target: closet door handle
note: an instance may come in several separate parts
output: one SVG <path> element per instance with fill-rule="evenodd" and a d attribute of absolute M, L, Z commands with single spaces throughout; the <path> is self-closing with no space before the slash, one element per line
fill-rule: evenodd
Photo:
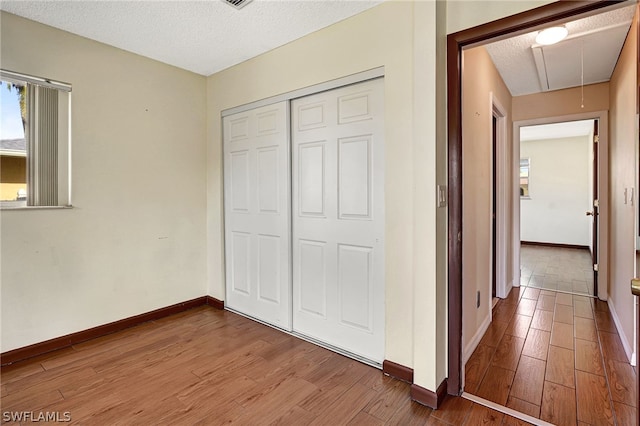
<path fill-rule="evenodd" d="M 632 294 L 636 296 L 640 296 L 640 278 L 636 278 L 631 280 L 631 290 Z"/>

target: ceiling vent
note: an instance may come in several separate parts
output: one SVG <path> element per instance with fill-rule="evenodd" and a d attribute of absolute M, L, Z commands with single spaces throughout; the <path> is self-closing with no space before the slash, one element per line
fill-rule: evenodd
<path fill-rule="evenodd" d="M 237 9 L 241 9 L 252 1 L 253 0 L 221 0 L 224 2 L 232 6 Z"/>

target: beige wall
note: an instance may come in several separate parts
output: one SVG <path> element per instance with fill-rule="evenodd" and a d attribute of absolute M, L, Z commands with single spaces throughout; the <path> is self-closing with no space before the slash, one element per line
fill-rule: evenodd
<path fill-rule="evenodd" d="M 593 135 L 565 138 L 552 138 L 540 140 L 529 140 L 520 142 L 520 158 L 528 158 L 531 164 L 529 182 L 530 198 L 520 200 L 520 236 L 522 241 L 565 244 L 589 247 L 592 241 L 592 218 L 584 214 L 592 209 L 593 167 Z"/>
<path fill-rule="evenodd" d="M 446 279 L 436 279 L 436 210 L 435 205 L 436 161 L 435 136 L 436 132 L 435 63 L 437 3 L 388 2 L 296 41 L 209 77 L 207 83 L 208 109 L 208 190 L 209 290 L 211 295 L 223 299 L 225 290 L 223 265 L 222 220 L 218 212 L 222 210 L 222 172 L 220 115 L 222 110 L 381 66 L 385 68 L 385 245 L 386 359 L 414 368 L 416 383 L 434 391 L 446 375 L 446 321 L 445 300 Z M 420 100 L 415 97 L 415 90 L 420 91 Z M 422 296 L 414 303 L 416 293 Z"/>
<path fill-rule="evenodd" d="M 637 136 L 636 119 L 637 70 L 637 29 L 638 21 L 636 16 L 610 82 L 610 96 L 611 102 L 610 117 L 611 121 L 610 132 L 610 153 L 611 169 L 610 192 L 611 219 L 610 224 L 610 280 L 609 287 L 610 299 L 609 304 L 621 327 L 620 333 L 629 357 L 634 346 L 634 299 L 630 293 L 630 281 L 634 275 L 635 219 L 634 207 L 629 200 L 625 202 L 624 191 L 630 192 L 635 186 L 635 164 Z"/>
<path fill-rule="evenodd" d="M 462 107 L 463 135 L 462 149 L 463 167 L 463 214 L 462 225 L 464 232 L 462 255 L 463 279 L 463 350 L 467 355 L 474 349 L 467 347 L 484 328 L 490 319 L 492 274 L 491 252 L 492 236 L 492 117 L 491 94 L 507 112 L 507 158 L 511 160 L 512 123 L 511 119 L 512 97 L 484 47 L 479 47 L 463 51 L 463 70 L 462 89 L 464 94 Z M 508 258 L 507 282 L 510 286 L 513 282 L 512 259 Z M 481 302 L 479 308 L 476 307 L 476 291 L 480 291 Z M 505 218 L 507 222 L 507 229 L 511 230 L 512 214 Z M 509 244 L 507 254 L 512 251 Z M 511 205 L 510 195 L 507 204 Z M 509 174 L 507 182 L 512 180 Z"/>
<path fill-rule="evenodd" d="M 206 135 L 205 116 L 206 79 L 201 76 L 2 12 L 1 17 L 1 58 L 2 68 L 72 83 L 73 89 L 73 209 L 2 211 L 0 216 L 1 234 L 2 352 L 89 328 L 201 296 L 206 295 L 206 215 Z"/>
<path fill-rule="evenodd" d="M 0 200 L 16 200 L 18 190 L 22 189 L 26 189 L 26 157 L 0 156 Z"/>
<path fill-rule="evenodd" d="M 447 6 L 447 33 L 450 34 L 525 11 L 531 9 L 553 2 L 555 0 L 493 0 L 489 1 L 481 0 L 446 0 Z"/>

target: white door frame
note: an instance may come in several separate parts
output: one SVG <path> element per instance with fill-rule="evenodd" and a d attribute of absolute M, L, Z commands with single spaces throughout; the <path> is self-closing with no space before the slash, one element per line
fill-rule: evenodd
<path fill-rule="evenodd" d="M 513 171 L 519 170 L 520 158 L 520 128 L 528 126 L 558 123 L 571 121 L 588 120 L 599 120 L 598 165 L 598 197 L 599 201 L 598 252 L 597 262 L 599 267 L 597 295 L 600 300 L 606 301 L 608 297 L 608 245 L 609 237 L 608 233 L 609 213 L 609 179 L 608 118 L 608 110 L 591 112 L 517 121 L 513 123 Z M 520 202 L 519 185 L 518 181 L 519 173 L 514 173 L 513 186 L 513 226 L 512 230 L 513 242 L 513 259 L 514 281 L 517 279 L 519 286 L 520 274 Z"/>
<path fill-rule="evenodd" d="M 508 246 L 508 235 L 509 231 L 508 227 L 509 197 L 510 167 L 508 153 L 507 122 L 508 112 L 492 91 L 490 94 L 490 106 L 492 113 L 492 118 L 496 117 L 497 121 L 496 128 L 496 151 L 495 155 L 496 163 L 496 181 L 494 184 L 496 191 L 496 218 L 495 222 L 496 226 L 496 269 L 496 296 L 500 298 L 506 298 L 515 282 L 507 282 Z M 491 124 L 491 134 L 494 128 Z M 519 278 L 516 284 L 519 285 Z M 493 137 L 492 133 L 489 137 Z"/>

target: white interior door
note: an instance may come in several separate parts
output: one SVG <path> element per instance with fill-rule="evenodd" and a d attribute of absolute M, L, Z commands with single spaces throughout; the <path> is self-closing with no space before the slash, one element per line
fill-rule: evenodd
<path fill-rule="evenodd" d="M 226 261 L 226 305 L 232 309 L 284 329 L 291 330 L 290 243 L 290 163 L 289 158 L 287 101 L 224 117 L 223 121 L 224 147 L 225 245 Z"/>
<path fill-rule="evenodd" d="M 376 362 L 383 362 L 384 354 L 384 188 L 383 80 L 378 79 L 294 100 L 292 104 L 292 128 L 293 304 L 293 327 L 295 331 Z"/>

